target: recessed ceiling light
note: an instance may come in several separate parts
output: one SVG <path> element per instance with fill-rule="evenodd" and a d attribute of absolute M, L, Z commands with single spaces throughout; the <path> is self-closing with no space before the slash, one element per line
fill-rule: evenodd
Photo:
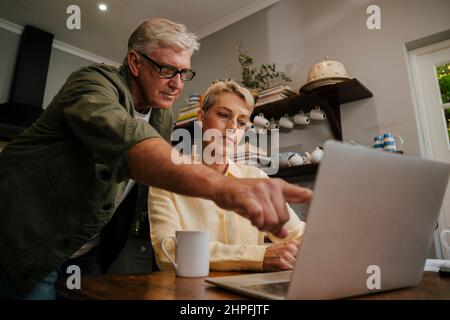
<path fill-rule="evenodd" d="M 108 8 L 106 4 L 102 3 L 98 5 L 98 8 L 102 11 L 106 11 Z"/>

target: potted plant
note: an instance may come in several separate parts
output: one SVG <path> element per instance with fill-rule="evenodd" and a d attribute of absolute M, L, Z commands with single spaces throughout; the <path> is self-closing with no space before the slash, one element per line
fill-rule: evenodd
<path fill-rule="evenodd" d="M 251 55 L 250 57 L 249 49 L 243 50 L 241 42 L 237 48 L 239 53 L 238 60 L 241 66 L 242 78 L 242 84 L 246 87 L 251 91 L 253 95 L 257 97 L 259 90 L 263 90 L 269 88 L 272 84 L 275 79 L 280 79 L 286 82 L 292 81 L 284 72 L 276 71 L 276 63 L 269 63 L 263 64 L 258 68 L 253 67 L 254 59 Z"/>

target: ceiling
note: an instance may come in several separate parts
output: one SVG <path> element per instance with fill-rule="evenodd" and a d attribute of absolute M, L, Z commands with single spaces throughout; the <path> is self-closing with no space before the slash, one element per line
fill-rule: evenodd
<path fill-rule="evenodd" d="M 140 22 L 150 17 L 164 17 L 184 24 L 201 39 L 279 1 L 278 0 L 141 0 L 15 0 L 0 0 L 0 18 L 21 26 L 29 24 L 54 34 L 56 40 L 120 63 L 125 55 L 128 37 Z M 81 30 L 69 30 L 66 26 L 66 21 L 70 15 L 66 13 L 67 7 L 74 4 L 79 5 L 81 12 Z M 98 3 L 104 3 L 108 6 L 108 10 L 103 12 L 98 9 Z"/>

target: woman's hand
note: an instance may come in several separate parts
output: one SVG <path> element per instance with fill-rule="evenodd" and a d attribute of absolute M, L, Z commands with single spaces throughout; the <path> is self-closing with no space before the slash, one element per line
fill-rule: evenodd
<path fill-rule="evenodd" d="M 294 267 L 296 259 L 296 256 L 299 250 L 300 240 L 292 240 L 285 242 L 281 243 L 273 244 L 267 247 L 266 250 L 263 262 L 263 270 L 266 272 L 292 270 Z"/>

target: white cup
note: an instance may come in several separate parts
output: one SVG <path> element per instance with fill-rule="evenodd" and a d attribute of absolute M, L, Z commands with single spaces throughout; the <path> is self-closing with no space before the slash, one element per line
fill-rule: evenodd
<path fill-rule="evenodd" d="M 323 156 L 324 153 L 322 149 L 318 147 L 317 146 L 311 154 L 310 157 L 311 162 L 315 163 L 319 163 L 322 160 Z"/>
<path fill-rule="evenodd" d="M 281 118 L 279 120 L 279 126 L 284 128 L 291 129 L 294 127 L 294 123 L 289 119 L 289 116 L 290 115 L 286 114 Z"/>
<path fill-rule="evenodd" d="M 161 243 L 161 247 L 164 253 L 175 268 L 177 276 L 188 277 L 206 277 L 209 273 L 209 250 L 210 236 L 209 231 L 176 231 L 176 236 L 169 235 L 165 237 Z M 165 243 L 170 239 L 175 242 L 175 260 L 174 262 L 166 250 Z"/>
<path fill-rule="evenodd" d="M 254 117 L 253 122 L 255 126 L 263 128 L 268 128 L 270 124 L 270 121 L 265 118 L 263 114 L 264 113 L 260 113 L 260 114 Z"/>
<path fill-rule="evenodd" d="M 313 108 L 310 112 L 310 118 L 316 120 L 325 120 L 326 118 L 326 117 L 325 113 L 321 110 L 319 106 L 316 106 L 314 110 Z"/>
<path fill-rule="evenodd" d="M 447 240 L 447 234 L 450 234 L 450 230 L 446 229 L 441 232 L 441 242 L 443 247 L 445 248 L 447 256 L 448 255 L 450 255 L 450 244 Z"/>
<path fill-rule="evenodd" d="M 268 128 L 269 129 L 274 130 L 279 129 L 279 125 L 275 123 L 275 119 L 273 118 L 271 118 L 270 124 Z"/>
<path fill-rule="evenodd" d="M 291 156 L 288 161 L 290 167 L 291 166 L 299 166 L 303 164 L 304 164 L 304 158 L 299 154 L 295 154 Z"/>
<path fill-rule="evenodd" d="M 295 115 L 293 119 L 296 124 L 303 125 L 308 125 L 310 122 L 310 118 L 303 113 L 303 111 L 300 111 L 299 113 Z"/>
<path fill-rule="evenodd" d="M 305 152 L 303 156 L 304 164 L 310 164 L 312 162 L 312 158 L 310 154 L 307 152 Z"/>

